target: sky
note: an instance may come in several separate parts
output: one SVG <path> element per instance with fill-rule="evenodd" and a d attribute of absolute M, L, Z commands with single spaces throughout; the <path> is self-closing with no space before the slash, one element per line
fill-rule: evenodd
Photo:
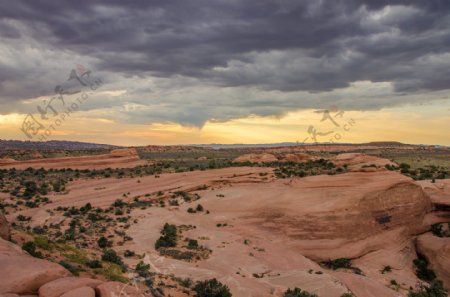
<path fill-rule="evenodd" d="M 450 145 L 450 0 L 390 0 L 270 0 L 220 0 L 100 1 L 0 0 L 0 139 L 42 140 L 72 140 L 121 145 L 145 145 L 156 144 L 314 142 L 359 143 L 374 141 L 398 141 L 406 143 Z"/>

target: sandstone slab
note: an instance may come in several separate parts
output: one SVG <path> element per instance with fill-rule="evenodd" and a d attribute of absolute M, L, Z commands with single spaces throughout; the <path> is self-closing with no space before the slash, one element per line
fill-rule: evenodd
<path fill-rule="evenodd" d="M 101 281 L 93 279 L 88 278 L 76 277 L 66 277 L 64 278 L 60 278 L 45 284 L 39 290 L 39 297 L 58 297 L 70 291 L 83 287 L 87 287 L 94 288 L 102 283 Z"/>

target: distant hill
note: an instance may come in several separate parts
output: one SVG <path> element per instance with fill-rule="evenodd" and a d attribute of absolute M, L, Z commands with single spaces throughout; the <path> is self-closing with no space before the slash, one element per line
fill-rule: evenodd
<path fill-rule="evenodd" d="M 351 145 L 358 146 L 364 145 L 371 146 L 394 147 L 405 146 L 409 145 L 398 142 L 394 142 L 387 141 L 383 142 L 374 142 L 357 144 L 353 143 L 330 143 L 326 142 L 314 143 L 285 142 L 278 143 L 256 144 L 214 144 L 216 143 L 210 144 L 193 144 L 189 146 L 206 147 L 218 149 L 225 148 L 272 148 L 279 147 L 300 146 L 329 145 L 340 146 L 338 145 L 347 146 Z"/>
<path fill-rule="evenodd" d="M 56 141 L 38 142 L 30 141 L 8 140 L 0 140 L 0 150 L 69 150 L 88 150 L 109 149 L 118 148 L 118 146 L 109 145 L 105 144 L 100 144 L 80 142 L 72 141 Z"/>
<path fill-rule="evenodd" d="M 391 147 L 408 146 L 410 145 L 402 143 L 401 142 L 391 141 L 380 141 L 378 142 L 374 142 L 364 143 L 364 145 L 371 145 L 376 146 Z"/>

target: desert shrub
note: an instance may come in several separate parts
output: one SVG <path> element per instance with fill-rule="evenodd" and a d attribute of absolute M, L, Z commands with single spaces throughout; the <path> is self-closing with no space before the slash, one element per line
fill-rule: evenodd
<path fill-rule="evenodd" d="M 177 232 L 177 226 L 166 223 L 161 231 L 161 235 L 159 239 L 155 242 L 155 249 L 158 249 L 162 247 L 174 247 L 176 246 Z"/>
<path fill-rule="evenodd" d="M 42 253 L 36 250 L 36 246 L 34 242 L 31 241 L 27 241 L 29 242 L 25 242 L 22 246 L 22 249 L 30 254 L 31 256 L 39 258 L 43 258 L 43 257 Z"/>
<path fill-rule="evenodd" d="M 297 288 L 291 289 L 290 288 L 284 293 L 283 297 L 319 297 L 315 294 L 313 294 L 296 287 Z"/>
<path fill-rule="evenodd" d="M 436 223 L 438 224 L 433 224 L 431 230 L 434 235 L 440 237 L 445 237 L 446 235 L 444 230 L 442 224 Z"/>
<path fill-rule="evenodd" d="M 109 243 L 108 239 L 103 236 L 101 236 L 97 241 L 98 246 L 101 248 L 106 248 L 109 244 Z"/>
<path fill-rule="evenodd" d="M 93 269 L 98 268 L 102 268 L 102 264 L 101 261 L 97 260 L 90 260 L 86 262 L 86 264 L 88 267 Z"/>
<path fill-rule="evenodd" d="M 42 195 L 47 195 L 48 193 L 49 186 L 48 184 L 44 182 L 45 183 L 42 183 L 39 189 L 39 193 Z"/>
<path fill-rule="evenodd" d="M 23 215 L 19 214 L 21 215 L 19 215 L 15 218 L 19 221 L 30 221 L 31 219 L 31 217 L 27 217 Z"/>
<path fill-rule="evenodd" d="M 36 226 L 32 228 L 33 233 L 38 234 L 40 234 L 41 235 L 46 233 L 46 229 L 42 228 L 44 227 L 38 226 Z"/>
<path fill-rule="evenodd" d="M 135 256 L 135 252 L 131 250 L 127 250 L 124 252 L 124 256 L 127 257 L 131 257 Z"/>
<path fill-rule="evenodd" d="M 392 267 L 388 265 L 386 266 L 382 269 L 381 273 L 384 274 L 387 272 L 391 272 L 392 271 Z"/>
<path fill-rule="evenodd" d="M 418 277 L 422 280 L 429 282 L 435 280 L 436 276 L 433 270 L 429 269 L 428 268 L 428 264 L 427 260 L 423 257 L 419 255 L 419 257 L 413 261 L 413 263 L 415 267 L 415 272 Z"/>
<path fill-rule="evenodd" d="M 192 279 L 188 278 L 183 278 L 185 279 L 178 279 L 179 282 L 183 287 L 188 288 L 192 287 L 193 283 Z"/>
<path fill-rule="evenodd" d="M 60 192 L 64 190 L 64 181 L 60 180 L 57 181 L 52 183 L 53 191 L 56 192 Z"/>
<path fill-rule="evenodd" d="M 36 236 L 34 240 L 35 245 L 39 248 L 50 251 L 53 249 L 52 245 L 49 243 L 48 238 L 47 238 L 43 236 Z"/>
<path fill-rule="evenodd" d="M 117 264 L 118 265 L 123 265 L 122 259 L 120 257 L 114 250 L 110 249 L 104 251 L 102 256 L 102 260 L 105 261 Z"/>
<path fill-rule="evenodd" d="M 204 210 L 203 206 L 200 204 L 198 204 L 196 208 L 196 211 L 201 212 Z"/>
<path fill-rule="evenodd" d="M 190 260 L 194 259 L 195 255 L 193 252 L 189 251 L 181 251 L 176 249 L 164 248 L 163 248 L 159 250 L 159 251 L 162 256 L 165 256 L 170 257 L 179 260 L 185 260 L 190 261 Z"/>
<path fill-rule="evenodd" d="M 26 182 L 25 183 L 25 190 L 23 196 L 26 199 L 30 198 L 36 194 L 38 190 L 38 188 L 36 182 L 32 181 L 28 181 Z"/>
<path fill-rule="evenodd" d="M 422 287 L 419 292 L 410 291 L 408 295 L 408 297 L 448 297 L 447 292 L 443 287 L 443 282 L 439 280 L 435 280 L 431 282 L 429 287 L 423 286 Z"/>
<path fill-rule="evenodd" d="M 323 265 L 328 268 L 335 270 L 339 269 L 340 268 L 351 268 L 351 260 L 346 258 L 338 258 L 338 259 L 322 262 L 322 266 Z"/>
<path fill-rule="evenodd" d="M 75 265 L 69 262 L 65 261 L 61 261 L 58 263 L 73 274 L 73 275 L 78 276 L 80 271 L 80 269 Z"/>
<path fill-rule="evenodd" d="M 224 285 L 214 278 L 215 279 L 213 279 L 197 282 L 193 289 L 196 294 L 195 296 L 198 297 L 230 297 L 232 296 L 228 287 L 228 286 Z"/>
<path fill-rule="evenodd" d="M 146 278 L 150 276 L 150 265 L 145 263 L 141 261 L 136 265 L 135 269 L 136 273 L 140 276 Z"/>
<path fill-rule="evenodd" d="M 187 248 L 190 249 L 197 249 L 199 247 L 198 242 L 197 240 L 193 239 L 188 239 L 188 243 Z"/>
<path fill-rule="evenodd" d="M 196 212 L 193 208 L 189 207 L 187 210 L 188 213 L 196 213 Z"/>

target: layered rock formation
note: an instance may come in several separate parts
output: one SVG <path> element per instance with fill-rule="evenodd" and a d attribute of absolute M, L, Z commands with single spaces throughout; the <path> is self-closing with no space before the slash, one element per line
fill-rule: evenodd
<path fill-rule="evenodd" d="M 25 169 L 30 167 L 38 169 L 40 168 L 49 169 L 51 168 L 56 169 L 68 168 L 77 169 L 94 169 L 117 168 L 129 168 L 147 164 L 148 162 L 139 158 L 136 149 L 132 148 L 127 149 L 120 149 L 114 150 L 109 154 L 94 155 L 75 157 L 48 158 L 44 159 L 42 158 L 24 161 L 18 161 L 8 158 L 0 159 L 0 169 L 8 169 L 12 168 L 21 169 Z"/>

